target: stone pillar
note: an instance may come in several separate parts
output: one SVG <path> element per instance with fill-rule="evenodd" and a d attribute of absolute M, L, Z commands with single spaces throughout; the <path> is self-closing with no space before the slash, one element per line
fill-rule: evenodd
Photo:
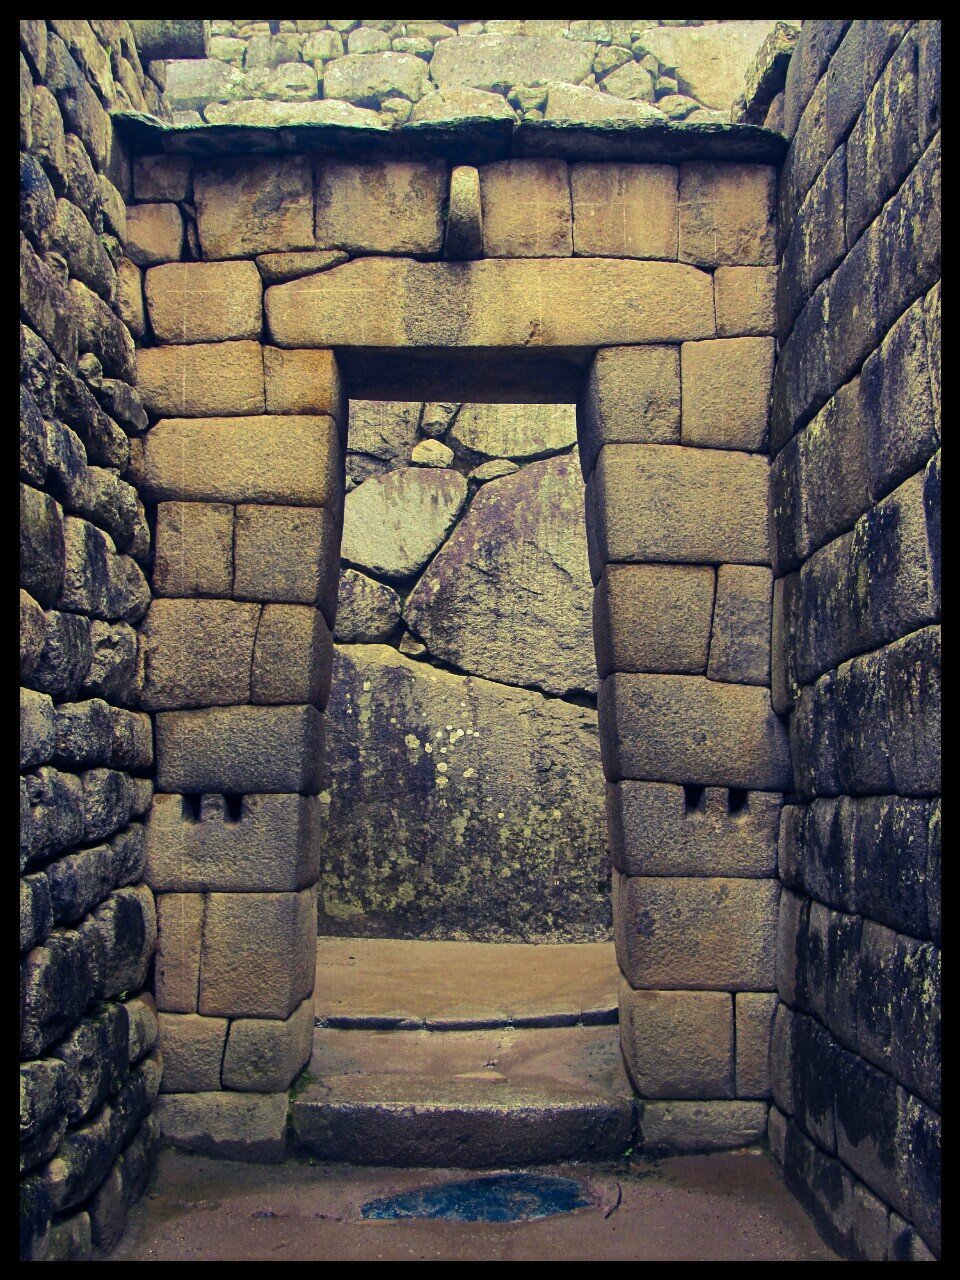
<path fill-rule="evenodd" d="M 714 272 L 715 336 L 679 344 L 609 347 L 596 353 L 580 404 L 581 451 L 587 484 L 587 523 L 595 597 L 594 629 L 600 687 L 599 709 L 614 876 L 614 921 L 621 980 L 621 1046 L 628 1070 L 643 1102 L 641 1126 L 646 1146 L 676 1151 L 737 1146 L 762 1138 L 766 1122 L 768 1040 L 775 1005 L 776 847 L 782 792 L 792 787 L 787 736 L 770 702 L 771 573 L 767 526 L 767 422 L 773 364 L 772 171 L 760 166 L 690 164 L 679 167 L 679 257 Z"/>
<path fill-rule="evenodd" d="M 144 272 L 147 313 L 157 345 L 139 352 L 140 385 L 155 421 L 138 462 L 144 495 L 156 504 L 155 600 L 145 623 L 144 706 L 156 713 L 157 796 L 147 824 L 147 880 L 157 895 L 159 924 L 156 997 L 165 1064 L 159 1116 L 168 1139 L 210 1152 L 261 1160 L 282 1156 L 289 1085 L 308 1059 L 312 1044 L 318 859 L 317 795 L 321 785 L 323 712 L 329 692 L 342 508 L 345 408 L 332 352 L 262 349 L 262 284 L 253 261 L 155 263 Z"/>

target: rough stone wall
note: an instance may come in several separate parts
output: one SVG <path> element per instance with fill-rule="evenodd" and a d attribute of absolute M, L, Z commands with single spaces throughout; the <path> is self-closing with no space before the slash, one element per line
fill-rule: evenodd
<path fill-rule="evenodd" d="M 591 616 L 591 594 L 574 405 L 423 404 L 352 401 L 346 462 L 347 488 L 332 693 L 328 716 L 325 830 L 320 879 L 321 933 L 558 942 L 609 937 L 610 905 Z"/>
<path fill-rule="evenodd" d="M 773 21 L 601 20 L 560 21 L 273 21 L 213 20 L 208 60 L 202 62 L 174 61 L 167 65 L 169 99 L 177 120 L 219 123 L 278 123 L 309 120 L 381 120 L 389 124 L 459 115 L 503 116 L 534 120 L 726 120 L 743 86 L 749 64 L 773 26 Z"/>
<path fill-rule="evenodd" d="M 778 1006 L 772 1056 L 774 1099 L 769 1136 L 790 1184 L 840 1249 L 866 1259 L 922 1259 L 939 1253 L 940 1225 L 940 281 L 940 24 L 904 21 L 806 22 L 776 110 L 791 140 L 779 188 L 777 333 L 780 346 L 772 410 L 772 533 L 774 548 L 774 698 L 778 711 L 789 714 L 796 795 L 783 811 L 777 855 L 783 890 L 778 946 Z"/>
<path fill-rule="evenodd" d="M 135 311 L 129 284 L 137 270 L 125 253 L 129 162 L 107 114 L 114 105 L 163 114 L 158 87 L 141 66 L 127 22 L 22 20 L 20 24 L 20 411 L 21 547 L 20 574 L 20 824 L 20 1084 L 21 1257 L 29 1260 L 82 1258 L 116 1239 L 149 1174 L 159 1129 L 151 1113 L 161 1074 L 154 1004 L 145 987 L 156 934 L 153 896 L 144 884 L 144 816 L 152 797 L 153 740 L 149 717 L 137 709 L 142 677 L 136 627 L 151 599 L 144 572 L 151 539 L 142 504 L 128 478 L 130 444 L 148 425 L 135 385 Z"/>

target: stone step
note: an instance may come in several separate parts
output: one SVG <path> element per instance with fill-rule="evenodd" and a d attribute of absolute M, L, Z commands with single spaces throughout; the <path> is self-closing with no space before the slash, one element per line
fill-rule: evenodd
<path fill-rule="evenodd" d="M 613 943 L 518 944 L 321 937 L 318 941 L 315 1005 L 317 1026 L 377 1029 L 397 1028 L 446 1030 L 506 1026 L 540 1027 L 607 1024 L 617 1021 L 617 965 Z"/>
<path fill-rule="evenodd" d="M 317 1029 L 306 1088 L 292 1102 L 293 1136 L 299 1148 L 325 1160 L 410 1167 L 502 1168 L 536 1163 L 613 1158 L 632 1145 L 635 1118 L 630 1086 L 621 1064 L 616 1026 L 450 1031 L 381 1031 Z"/>

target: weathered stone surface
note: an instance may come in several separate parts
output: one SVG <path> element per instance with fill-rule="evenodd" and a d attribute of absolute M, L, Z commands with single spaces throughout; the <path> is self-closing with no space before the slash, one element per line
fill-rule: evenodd
<path fill-rule="evenodd" d="M 203 1014 L 286 1019 L 313 991 L 316 961 L 316 895 L 311 889 L 295 893 L 210 893 L 205 912 L 198 1009 Z"/>
<path fill-rule="evenodd" d="M 486 457 L 525 460 L 541 458 L 564 451 L 576 443 L 577 433 L 575 414 L 572 406 L 548 404 L 544 405 L 524 404 L 511 405 L 489 404 L 468 404 L 462 406 L 448 435 L 449 441 L 473 453 Z"/>
<path fill-rule="evenodd" d="M 219 1091 L 207 1093 L 165 1094 L 159 1100 L 157 1110 L 164 1138 L 174 1146 L 209 1155 L 261 1163 L 279 1162 L 285 1151 L 288 1098 L 286 1092 L 260 1094 Z"/>
<path fill-rule="evenodd" d="M 153 896 L 147 886 L 141 884 L 117 889 L 93 913 L 89 920 L 98 940 L 102 955 L 100 970 L 94 989 L 96 996 L 105 999 L 115 998 L 122 992 L 143 988 L 154 952 L 157 936 L 156 914 Z"/>
<path fill-rule="evenodd" d="M 679 878 L 625 877 L 614 871 L 614 925 L 618 962 L 624 975 L 634 988 L 667 990 L 681 988 L 744 990 L 768 989 L 773 986 L 779 884 L 773 879 Z"/>
<path fill-rule="evenodd" d="M 241 157 L 209 167 L 198 167 L 194 177 L 198 232 L 205 259 L 255 256 L 261 253 L 315 248 L 313 228 L 313 186 L 310 160 L 306 157 Z"/>
<path fill-rule="evenodd" d="M 181 257 L 184 235 L 183 220 L 178 206 L 170 201 L 129 206 L 127 213 L 127 233 L 126 252 L 132 262 L 141 267 L 145 267 L 160 263 L 176 262 Z"/>
<path fill-rule="evenodd" d="M 714 572 L 711 566 L 652 565 L 607 565 L 597 585 L 593 607 L 593 625 L 598 674 L 603 678 L 616 671 L 704 674 L 706 670 L 714 596 Z"/>
<path fill-rule="evenodd" d="M 400 621 L 401 603 L 399 597 L 393 589 L 352 569 L 346 568 L 340 572 L 338 604 L 334 637 L 336 641 L 348 643 L 374 643 L 389 640 Z"/>
<path fill-rule="evenodd" d="M 20 917 L 19 950 L 21 955 L 45 940 L 53 926 L 53 917 L 48 882 L 42 873 L 21 878 L 19 895 L 20 903 Z"/>
<path fill-rule="evenodd" d="M 25 956 L 21 966 L 22 1002 L 20 1037 L 21 1057 L 35 1057 L 67 1031 L 79 1020 L 93 993 L 93 977 L 83 940 L 76 931 L 56 928 L 46 939 L 43 945 L 35 948 Z"/>
<path fill-rule="evenodd" d="M 515 121 L 517 115 L 501 94 L 460 86 L 455 88 L 429 92 L 414 105 L 410 118 L 411 123 L 426 121 L 435 123 L 460 122 L 468 120 L 490 119 Z"/>
<path fill-rule="evenodd" d="M 775 171 L 768 166 L 742 164 L 697 162 L 680 165 L 679 209 L 680 213 L 679 259 L 703 265 L 773 265 L 775 261 L 774 228 Z"/>
<path fill-rule="evenodd" d="M 55 1058 L 44 1058 L 20 1064 L 20 1170 L 21 1174 L 54 1154 L 67 1126 L 67 1112 L 78 1085 L 66 1063 Z"/>
<path fill-rule="evenodd" d="M 476 496 L 469 511 L 409 597 L 404 608 L 404 620 L 435 657 L 471 674 L 558 694 L 594 691 L 596 679 L 591 640 L 591 588 L 581 514 L 582 486 L 575 458 L 565 457 L 531 464 L 516 475 L 487 485 Z"/>
<path fill-rule="evenodd" d="M 676 68 L 676 77 L 682 91 L 691 95 L 707 107 L 728 111 L 736 98 L 743 93 L 746 75 L 761 45 L 770 33 L 773 23 L 765 20 L 712 23 L 700 27 L 678 26 L 648 26 L 640 34 L 640 42 L 644 49 L 656 56 L 662 64 Z"/>
<path fill-rule="evenodd" d="M 455 471 L 414 468 L 406 468 L 380 476 L 373 476 L 348 494 L 345 501 L 341 555 L 345 561 L 392 581 L 401 581 L 420 570 L 441 545 L 463 508 L 467 493 L 466 480 Z"/>
<path fill-rule="evenodd" d="M 266 285 L 284 282 L 327 269 L 339 265 L 349 257 L 345 252 L 338 250 L 305 250 L 288 252 L 268 253 L 257 255 L 256 264 Z"/>
<path fill-rule="evenodd" d="M 264 704 L 312 703 L 323 709 L 329 693 L 333 647 L 331 634 L 320 610 L 314 607 L 292 604 L 268 604 L 263 609 L 257 630 L 250 676 L 250 697 L 252 702 Z"/>
<path fill-rule="evenodd" d="M 167 80 L 166 101 L 173 110 L 202 110 L 209 102 L 228 101 L 244 96 L 244 79 L 241 70 L 215 58 L 193 59 L 181 59 L 174 58 L 166 62 Z"/>
<path fill-rule="evenodd" d="M 331 622 L 336 604 L 336 555 L 339 525 L 330 511 L 320 508 L 245 505 L 238 508 L 236 517 L 234 594 L 243 599 L 318 605 Z"/>
<path fill-rule="evenodd" d="M 305 350 L 287 350 L 267 346 L 263 350 L 266 405 L 268 413 L 291 414 L 330 414 L 344 433 L 346 427 L 347 404 L 334 353 L 329 351 Z"/>
<path fill-rule="evenodd" d="M 679 341 L 715 335 L 710 277 L 690 266 L 673 263 L 598 259 L 488 260 L 466 263 L 427 263 L 372 257 L 359 259 L 309 278 L 271 287 L 265 293 L 268 324 L 274 340 L 281 346 L 360 347 L 518 347 L 587 346 Z M 382 307 L 383 297 L 393 298 L 391 308 Z M 672 301 L 668 309 L 661 302 L 667 295 Z"/>
<path fill-rule="evenodd" d="M 410 461 L 413 466 L 445 468 L 451 466 L 454 461 L 454 452 L 450 447 L 437 440 L 427 439 L 419 442 L 412 450 L 410 456 Z"/>
<path fill-rule="evenodd" d="M 296 417 L 174 418 L 159 422 L 148 434 L 144 451 L 142 476 L 144 492 L 157 499 L 181 499 L 220 502 L 256 502 L 337 508 L 342 482 L 339 465 L 339 445 L 336 422 L 328 416 L 305 415 Z"/>
<path fill-rule="evenodd" d="M 210 105 L 204 109 L 204 118 L 211 124 L 260 126 L 269 128 L 310 124 L 333 124 L 347 127 L 382 130 L 386 127 L 376 112 L 336 100 L 302 101 L 267 101 L 259 99 Z"/>
<path fill-rule="evenodd" d="M 137 670 L 137 634 L 130 625 L 123 623 L 112 624 L 95 619 L 89 626 L 86 644 L 86 664 L 81 682 L 82 693 L 128 704 L 136 698 L 140 680 Z"/>
<path fill-rule="evenodd" d="M 590 367 L 578 415 L 581 437 L 581 453 L 585 475 L 592 471 L 600 449 L 606 443 L 680 443 L 680 363 L 676 347 L 639 346 L 635 347 L 608 347 L 598 351 Z"/>
<path fill-rule="evenodd" d="M 563 935 L 576 939 L 603 938 L 608 927 L 604 830 L 594 715 L 589 709 L 471 677 L 465 679 L 406 658 L 386 646 L 340 646 L 336 652 L 332 699 L 327 713 L 330 813 L 321 868 L 321 929 L 328 933 L 532 940 Z"/>
<path fill-rule="evenodd" d="M 158 785 L 163 791 L 239 793 L 283 791 L 313 792 L 317 788 L 321 763 L 322 726 L 319 714 L 313 706 L 281 707 L 234 706 L 195 711 L 162 712 L 156 718 Z"/>
<path fill-rule="evenodd" d="M 112 852 L 107 845 L 101 845 L 70 854 L 48 865 L 46 871 L 53 917 L 56 923 L 71 923 L 77 921 L 106 897 L 113 886 L 112 873 Z"/>
<path fill-rule="evenodd" d="M 774 360 L 774 338 L 744 337 L 683 344 L 681 348 L 682 394 L 682 440 L 684 444 L 759 451 L 765 447 Z"/>
<path fill-rule="evenodd" d="M 158 1013 L 159 1043 L 163 1054 L 164 1068 L 161 1091 L 166 1093 L 211 1091 L 220 1088 L 220 1070 L 225 1048 L 228 1025 L 226 1018 L 207 1017 L 194 1014 L 162 1013 Z"/>
<path fill-rule="evenodd" d="M 622 120 L 642 122 L 663 122 L 663 114 L 651 103 L 618 98 L 612 95 L 599 93 L 594 89 L 559 83 L 548 84 L 547 104 L 543 115 L 546 120 L 556 120 L 579 124 L 605 123 Z"/>
<path fill-rule="evenodd" d="M 737 992 L 735 998 L 736 1040 L 736 1095 L 743 1098 L 768 1098 L 770 1093 L 769 1070 L 768 1062 L 771 1031 L 778 998 L 776 992 L 760 993 Z"/>
<path fill-rule="evenodd" d="M 202 934 L 205 900 L 200 893 L 164 893 L 157 896 L 157 944 L 154 973 L 154 991 L 157 1009 L 168 1012 L 189 1013 L 197 1010 Z M 174 797 L 179 804 L 180 797 Z"/>
<path fill-rule="evenodd" d="M 411 402 L 351 400 L 349 408 L 348 452 L 346 466 L 347 476 L 358 483 L 406 462 L 418 438 L 419 405 Z"/>
<path fill-rule="evenodd" d="M 448 260 L 463 260 L 479 258 L 483 253 L 482 211 L 478 170 L 472 166 L 460 165 L 452 168 L 450 175 L 447 221 L 444 236 L 443 256 Z M 443 95 L 435 94 L 423 101 L 428 102 Z M 501 98 L 495 97 L 496 102 L 502 102 Z"/>
<path fill-rule="evenodd" d="M 734 1027 L 732 998 L 727 992 L 685 991 L 634 991 L 621 975 L 620 980 L 621 1043 L 625 1064 L 641 1098 L 728 1098 L 734 1096 Z"/>
<path fill-rule="evenodd" d="M 230 505 L 196 502 L 163 502 L 158 504 L 153 579 L 153 590 L 160 596 L 203 596 L 226 597 L 231 594 L 233 574 L 233 540 L 234 510 Z"/>
<path fill-rule="evenodd" d="M 604 91 L 618 98 L 654 102 L 654 78 L 648 70 L 635 61 L 629 60 L 604 77 L 602 82 Z"/>
<path fill-rule="evenodd" d="M 144 155 L 136 158 L 133 164 L 134 197 L 140 201 L 181 201 L 190 199 L 192 192 L 191 162 L 188 157 L 168 155 Z"/>
<path fill-rule="evenodd" d="M 669 166 L 598 163 L 571 165 L 570 178 L 572 196 L 574 254 L 584 257 L 617 257 L 675 259 L 677 255 L 677 169 Z"/>
<path fill-rule="evenodd" d="M 321 837 L 317 799 L 293 795 L 243 795 L 237 816 L 227 813 L 222 795 L 204 794 L 195 817 L 179 795 L 156 794 L 146 826 L 146 880 L 166 901 L 170 891 L 295 891 L 311 885 L 316 877 Z"/>
<path fill-rule="evenodd" d="M 519 470 L 518 464 L 504 459 L 494 459 L 475 468 L 468 473 L 468 480 L 478 484 L 485 483 L 491 480 L 514 474 Z"/>
<path fill-rule="evenodd" d="M 65 1098 L 67 1119 L 72 1125 L 80 1121 L 101 1105 L 107 1096 L 116 1092 L 128 1072 L 127 1040 L 128 1036 L 127 1016 L 122 1006 L 103 1002 L 92 1006 L 88 1014 L 53 1048 L 51 1056 L 66 1065 L 72 1087 Z"/>
<path fill-rule="evenodd" d="M 21 869 L 32 859 L 59 852 L 82 840 L 84 832 L 83 797 L 81 780 L 77 776 L 44 766 L 21 778 L 20 846 L 21 856 Z"/>
<path fill-rule="evenodd" d="M 231 1023 L 228 1043 L 223 1059 L 222 1077 L 225 1088 L 247 1091 L 285 1090 L 309 1059 L 312 1051 L 314 1028 L 314 1005 L 312 996 L 308 996 L 286 1020 L 236 1019 Z"/>
<path fill-rule="evenodd" d="M 158 1030 L 156 1005 L 153 995 L 147 991 L 124 1001 L 128 1022 L 128 1059 L 131 1064 L 135 1063 L 152 1050 L 156 1042 Z"/>
<path fill-rule="evenodd" d="M 248 341 L 224 343 L 163 346 L 141 349 L 137 354 L 137 383 L 145 407 L 157 415 L 204 416 L 214 414 L 256 414 L 264 412 L 263 356 L 259 343 Z"/>
<path fill-rule="evenodd" d="M 447 180 L 446 167 L 440 162 L 403 161 L 354 163 L 330 161 L 319 168 L 316 196 L 316 238 L 318 247 L 343 249 L 356 253 L 388 253 L 404 255 L 438 255 L 443 235 L 442 202 L 446 195 Z"/>
<path fill-rule="evenodd" d="M 600 451 L 595 469 L 587 481 L 586 510 L 592 572 L 597 579 L 604 565 L 613 562 L 659 561 L 705 563 L 765 563 L 769 562 L 767 520 L 768 463 L 764 457 L 728 451 L 655 445 L 607 444 Z"/>
<path fill-rule="evenodd" d="M 614 674 L 602 681 L 599 708 L 605 774 L 610 782 L 627 778 L 771 790 L 789 790 L 793 784 L 787 731 L 772 709 L 767 688 L 719 683 L 698 676 Z M 690 733 L 690 725 L 699 727 L 695 738 Z"/>
<path fill-rule="evenodd" d="M 217 342 L 229 339 L 259 339 L 262 323 L 260 274 L 252 262 L 227 262 L 223 263 L 178 263 L 155 267 L 146 272 L 146 298 L 150 320 L 156 339 L 162 343 Z"/>
<path fill-rule="evenodd" d="M 160 599 L 153 602 L 145 620 L 143 631 L 146 667 L 142 704 L 148 710 L 218 705 L 229 705 L 250 701 L 251 668 L 261 612 L 257 604 L 242 604 L 226 600 L 188 600 Z"/>
<path fill-rule="evenodd" d="M 360 107 L 380 107 L 386 99 L 399 96 L 413 102 L 419 101 L 427 89 L 428 73 L 426 63 L 415 55 L 388 51 L 368 54 L 350 54 L 333 60 L 324 70 L 324 98 L 343 99 Z"/>
<path fill-rule="evenodd" d="M 767 1104 L 762 1102 L 719 1101 L 645 1102 L 641 1108 L 640 1125 L 645 1150 L 667 1154 L 684 1154 L 742 1148 L 763 1141 L 767 1122 Z"/>
<path fill-rule="evenodd" d="M 578 84 L 591 72 L 594 50 L 592 44 L 547 37 L 479 35 L 444 40 L 437 45 L 430 67 L 430 74 L 441 90 L 465 86 L 505 93 L 515 85 L 526 85 L 542 80 L 556 80 Z"/>
<path fill-rule="evenodd" d="M 777 273 L 774 268 L 725 266 L 718 267 L 714 275 L 715 298 L 718 336 L 725 337 L 771 334 L 775 327 L 774 305 Z"/>
<path fill-rule="evenodd" d="M 750 684 L 768 684 L 770 675 L 770 639 L 772 576 L 770 570 L 759 566 L 721 565 L 717 572 L 717 591 L 707 672 L 709 679 Z"/>
<path fill-rule="evenodd" d="M 510 258 L 521 257 L 544 258 L 569 256 L 573 251 L 569 166 L 563 160 L 503 160 L 481 166 L 479 171 L 482 218 L 483 251 L 487 258 Z"/>

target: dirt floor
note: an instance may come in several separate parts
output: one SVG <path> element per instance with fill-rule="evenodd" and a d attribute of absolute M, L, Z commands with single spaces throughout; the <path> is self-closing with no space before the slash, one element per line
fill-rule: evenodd
<path fill-rule="evenodd" d="M 278 1166 L 250 1165 L 183 1154 L 164 1150 L 148 1193 L 132 1213 L 126 1235 L 108 1256 L 110 1260 L 289 1260 L 294 1261 L 563 1260 L 815 1261 L 836 1259 L 782 1183 L 769 1157 L 757 1151 L 615 1164 L 568 1165 L 540 1171 L 577 1178 L 592 1204 L 574 1212 L 522 1223 L 468 1223 L 432 1220 L 373 1221 L 361 1218 L 362 1205 L 373 1198 L 472 1176 L 455 1170 L 382 1169 L 290 1161 Z"/>

